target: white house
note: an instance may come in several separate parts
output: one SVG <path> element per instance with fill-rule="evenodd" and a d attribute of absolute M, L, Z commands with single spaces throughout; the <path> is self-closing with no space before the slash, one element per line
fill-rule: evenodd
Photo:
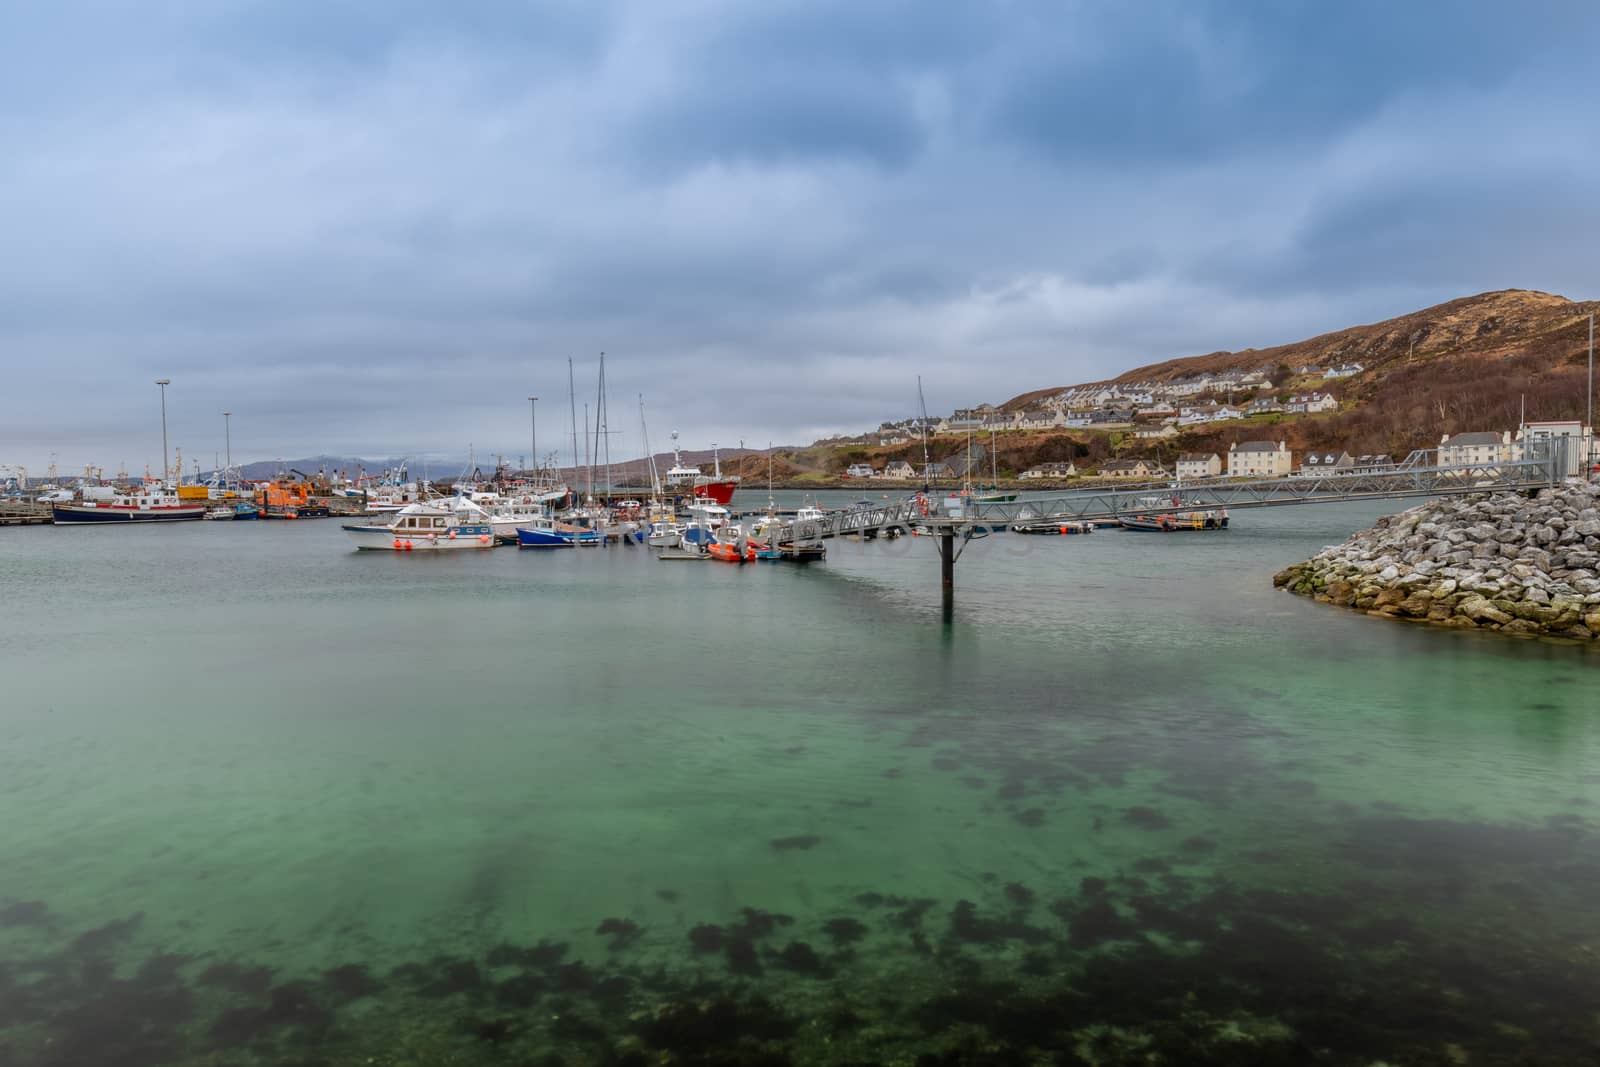
<path fill-rule="evenodd" d="M 884 479 L 911 480 L 916 478 L 916 473 L 911 464 L 903 460 L 889 462 L 877 476 Z"/>
<path fill-rule="evenodd" d="M 1141 459 L 1114 459 L 1102 463 L 1099 474 L 1104 478 L 1138 479 L 1144 480 L 1164 477 L 1167 473 L 1160 465 Z"/>
<path fill-rule="evenodd" d="M 1070 461 L 1041 463 L 1021 473 L 1018 478 L 1032 480 L 1050 478 L 1065 478 L 1075 476 L 1077 472 L 1074 464 Z"/>
<path fill-rule="evenodd" d="M 1336 473 L 1346 473 L 1353 466 L 1355 461 L 1346 451 L 1311 451 L 1304 456 L 1301 463 L 1300 473 L 1304 476 L 1324 476 Z"/>
<path fill-rule="evenodd" d="M 870 464 L 851 464 L 845 472 L 845 477 L 850 478 L 870 478 L 875 476 L 876 472 Z"/>
<path fill-rule="evenodd" d="M 1286 404 L 1286 410 L 1291 413 L 1302 413 L 1313 414 L 1337 410 L 1338 402 L 1330 393 L 1315 392 L 1311 394 L 1292 396 Z"/>
<path fill-rule="evenodd" d="M 1292 469 L 1292 454 L 1287 448 L 1286 442 L 1254 441 L 1230 445 L 1227 461 L 1227 474 L 1231 477 L 1276 477 L 1290 474 Z"/>
<path fill-rule="evenodd" d="M 1441 466 L 1457 466 L 1469 468 L 1469 473 L 1476 474 L 1493 472 L 1499 464 L 1511 460 L 1513 451 L 1510 432 L 1477 431 L 1442 436 L 1438 451 L 1438 461 Z"/>
<path fill-rule="evenodd" d="M 1014 424 L 1016 428 L 1025 430 L 1054 428 L 1063 424 L 1063 418 L 1059 412 L 1048 410 L 1032 410 L 1017 413 Z"/>
<path fill-rule="evenodd" d="M 1194 479 L 1218 476 L 1222 469 L 1222 460 L 1215 452 L 1210 453 L 1180 453 L 1176 466 L 1176 474 L 1179 479 Z"/>
<path fill-rule="evenodd" d="M 1362 364 L 1353 362 L 1333 367 L 1327 368 L 1323 375 L 1323 380 L 1335 380 L 1353 377 L 1365 370 Z"/>
<path fill-rule="evenodd" d="M 1165 424 L 1158 427 L 1148 427 L 1135 430 L 1134 436 L 1139 439 L 1163 439 L 1176 436 L 1178 432 L 1175 426 L 1170 424 Z"/>

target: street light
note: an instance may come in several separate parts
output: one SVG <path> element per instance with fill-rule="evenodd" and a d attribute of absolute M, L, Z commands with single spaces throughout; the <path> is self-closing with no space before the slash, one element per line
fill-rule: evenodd
<path fill-rule="evenodd" d="M 161 400 L 163 447 L 163 487 L 169 482 L 168 449 L 165 402 L 165 387 L 170 384 L 170 379 L 162 378 L 155 381 L 161 390 Z"/>
<path fill-rule="evenodd" d="M 224 482 L 224 489 L 233 489 L 232 482 L 233 478 L 231 458 L 231 411 L 224 411 L 225 425 L 226 458 L 227 464 Z"/>
<path fill-rule="evenodd" d="M 531 394 L 528 398 L 530 402 L 530 411 L 531 457 L 533 466 L 530 471 L 538 468 L 538 457 L 536 441 L 536 403 L 539 397 Z"/>

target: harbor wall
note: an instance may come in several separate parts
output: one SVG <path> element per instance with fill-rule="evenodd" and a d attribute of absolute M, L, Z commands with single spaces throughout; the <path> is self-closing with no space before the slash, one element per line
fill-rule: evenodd
<path fill-rule="evenodd" d="M 1529 495 L 1506 493 L 1433 501 L 1381 520 L 1348 540 L 1275 575 L 1274 584 L 1298 595 L 1383 616 L 1524 635 L 1550 635 L 1591 641 L 1600 635 L 1600 485 L 1572 482 Z"/>

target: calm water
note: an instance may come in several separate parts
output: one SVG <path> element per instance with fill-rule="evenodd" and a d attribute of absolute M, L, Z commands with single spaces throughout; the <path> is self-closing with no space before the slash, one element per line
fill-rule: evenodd
<path fill-rule="evenodd" d="M 1343 505 L 1244 514 L 1224 535 L 993 538 L 970 545 L 958 565 L 955 622 L 941 623 L 934 547 L 922 539 L 835 545 L 821 566 L 662 564 L 640 549 L 397 555 L 350 552 L 335 522 L 0 532 L 0 1064 L 655 1064 L 1592 1063 L 1600 1047 L 1600 658 L 1593 650 L 1409 626 L 1314 604 L 1271 590 L 1271 573 L 1368 524 L 1383 508 Z"/>

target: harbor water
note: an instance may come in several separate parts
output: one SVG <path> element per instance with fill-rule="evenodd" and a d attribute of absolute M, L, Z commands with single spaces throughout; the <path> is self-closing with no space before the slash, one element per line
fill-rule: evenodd
<path fill-rule="evenodd" d="M 0 1063 L 19 1065 L 678 1064 L 1426 1064 L 1595 1063 L 1600 1037 L 1600 658 L 1593 649 L 1378 620 L 1274 592 L 1270 576 L 1402 505 L 1346 504 L 1237 513 L 1227 532 L 988 538 L 969 543 L 957 565 L 954 619 L 942 620 L 935 546 L 926 538 L 833 543 L 821 565 L 664 563 L 642 548 L 397 554 L 352 552 L 336 521 L 7 530 L 0 544 Z"/>

